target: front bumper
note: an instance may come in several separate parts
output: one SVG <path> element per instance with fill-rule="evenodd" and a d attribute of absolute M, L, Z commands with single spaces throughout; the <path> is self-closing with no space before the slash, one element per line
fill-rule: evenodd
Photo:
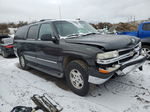
<path fill-rule="evenodd" d="M 91 67 L 89 70 L 89 75 L 90 73 L 89 78 L 89 82 L 92 83 L 97 84 L 101 84 L 108 80 L 116 73 L 119 75 L 123 75 L 128 74 L 132 71 L 133 71 L 138 68 L 142 66 L 146 60 L 147 58 L 148 57 L 144 54 L 140 54 L 138 57 L 131 59 L 130 60 L 120 64 L 118 64 L 116 69 L 112 69 L 114 70 L 107 74 L 100 73 L 98 70 L 95 69 L 95 71 L 93 67 L 93 70 Z"/>
<path fill-rule="evenodd" d="M 116 72 L 118 75 L 123 75 L 128 74 L 138 68 L 142 66 L 146 60 L 147 58 L 146 54 L 145 56 L 141 55 L 139 56 L 138 57 L 127 62 L 123 63 L 119 70 Z"/>

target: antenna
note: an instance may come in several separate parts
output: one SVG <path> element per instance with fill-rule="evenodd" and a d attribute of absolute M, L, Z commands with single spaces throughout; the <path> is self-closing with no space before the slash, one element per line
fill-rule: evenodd
<path fill-rule="evenodd" d="M 59 13 L 59 19 L 62 19 L 61 10 L 61 0 L 59 0 L 59 7 L 58 5 Z"/>

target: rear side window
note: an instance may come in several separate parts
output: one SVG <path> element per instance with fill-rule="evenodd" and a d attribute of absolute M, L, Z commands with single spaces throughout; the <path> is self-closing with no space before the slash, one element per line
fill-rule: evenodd
<path fill-rule="evenodd" d="M 39 25 L 34 25 L 30 27 L 28 33 L 27 39 L 36 39 L 38 35 L 38 31 Z"/>
<path fill-rule="evenodd" d="M 27 32 L 28 28 L 28 26 L 22 26 L 24 27 L 20 27 L 17 31 L 15 35 L 15 40 L 16 38 L 19 39 L 25 39 L 26 37 Z"/>
<path fill-rule="evenodd" d="M 148 31 L 150 31 L 150 23 L 145 23 L 143 26 L 143 30 Z"/>
<path fill-rule="evenodd" d="M 42 35 L 47 34 L 51 34 L 52 36 L 52 29 L 50 25 L 51 24 L 42 24 L 40 28 L 39 35 L 39 39 L 41 39 Z"/>

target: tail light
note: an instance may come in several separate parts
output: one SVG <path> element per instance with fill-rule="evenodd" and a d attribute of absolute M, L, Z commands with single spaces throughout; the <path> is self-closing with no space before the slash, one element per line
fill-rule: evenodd
<path fill-rule="evenodd" d="M 15 46 L 11 45 L 7 45 L 7 46 L 4 47 L 6 48 L 13 48 Z"/>

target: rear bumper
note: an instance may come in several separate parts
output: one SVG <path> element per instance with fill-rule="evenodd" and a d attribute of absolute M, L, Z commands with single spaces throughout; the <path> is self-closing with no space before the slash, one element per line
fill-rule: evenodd
<path fill-rule="evenodd" d="M 14 55 L 14 51 L 13 48 L 6 48 L 5 50 L 8 55 Z"/>
<path fill-rule="evenodd" d="M 108 80 L 116 73 L 119 75 L 123 75 L 128 74 L 132 71 L 133 71 L 138 68 L 142 66 L 146 60 L 147 58 L 148 57 L 144 54 L 142 54 L 137 57 L 123 63 L 122 64 L 118 64 L 117 68 L 113 71 L 111 71 L 111 72 L 107 74 L 103 74 L 101 73 L 97 70 L 93 68 L 94 69 L 90 68 L 89 71 L 89 75 L 90 73 L 89 78 L 89 82 L 92 83 L 97 84 L 101 84 Z"/>

